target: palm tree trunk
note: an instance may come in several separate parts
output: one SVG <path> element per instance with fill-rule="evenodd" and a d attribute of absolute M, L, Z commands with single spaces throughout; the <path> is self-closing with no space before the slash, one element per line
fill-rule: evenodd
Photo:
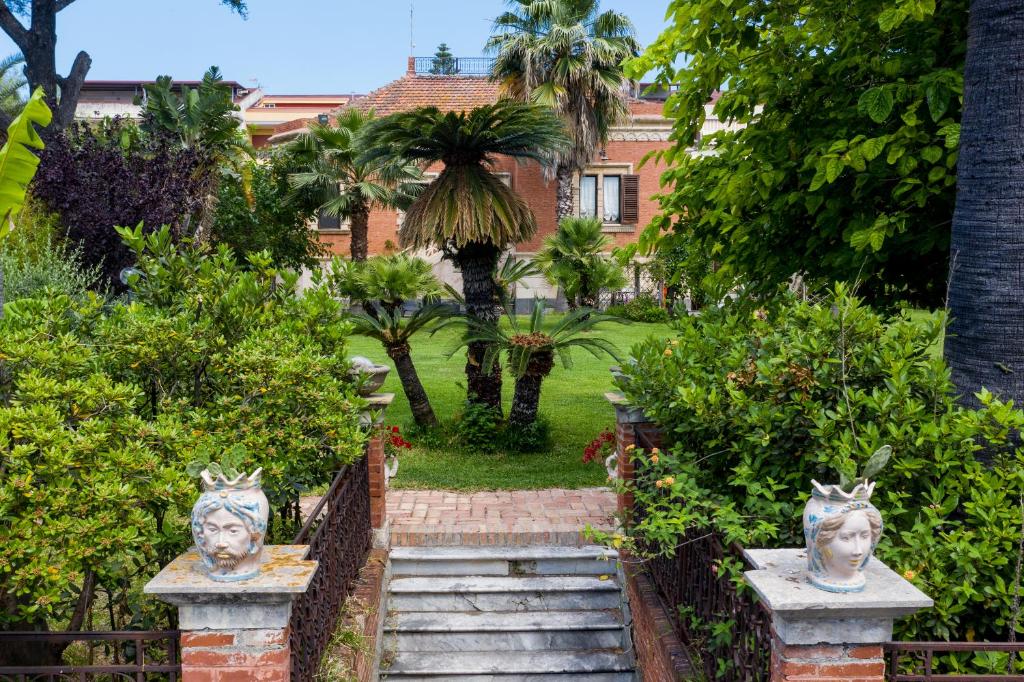
<path fill-rule="evenodd" d="M 556 172 L 556 220 L 559 222 L 564 218 L 572 216 L 574 212 L 573 191 L 573 181 L 574 171 L 571 167 L 564 165 L 559 165 Z"/>
<path fill-rule="evenodd" d="M 554 365 L 554 356 L 552 351 L 542 351 L 534 354 L 530 359 L 525 373 L 516 380 L 512 405 L 509 416 L 509 425 L 518 427 L 527 426 L 535 422 L 538 414 L 542 383 L 544 379 L 551 371 Z"/>
<path fill-rule="evenodd" d="M 468 315 L 487 322 L 496 322 L 499 318 L 499 296 L 494 276 L 501 250 L 492 243 L 471 242 L 457 251 L 455 260 L 461 271 L 463 282 L 463 293 Z M 482 370 L 483 359 L 489 344 L 485 342 L 473 342 L 468 345 L 466 370 L 467 380 L 467 400 L 472 403 L 484 404 L 501 414 L 501 391 L 502 381 L 500 363 L 495 362 L 489 374 Z"/>
<path fill-rule="evenodd" d="M 969 407 L 979 405 L 975 394 L 984 387 L 1001 398 L 1024 405 L 1024 337 L 1021 333 L 1021 321 L 1024 317 L 1024 285 L 1021 274 L 1024 263 L 1024 55 L 1024 4 L 1017 0 L 972 0 L 970 7 L 956 204 L 952 228 L 948 308 L 952 322 L 945 341 L 945 354 L 961 402 Z"/>
<path fill-rule="evenodd" d="M 357 210 L 351 216 L 351 234 L 350 243 L 351 257 L 353 261 L 366 261 L 368 254 L 368 231 L 369 211 L 365 207 Z"/>
<path fill-rule="evenodd" d="M 393 361 L 416 424 L 422 427 L 432 427 L 437 426 L 438 422 L 429 400 L 428 396 L 419 378 L 411 356 L 409 344 L 401 344 L 393 346 L 387 346 L 386 351 L 388 355 Z"/>

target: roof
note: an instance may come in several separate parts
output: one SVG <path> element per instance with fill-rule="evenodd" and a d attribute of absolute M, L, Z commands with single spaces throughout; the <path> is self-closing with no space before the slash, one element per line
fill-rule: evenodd
<path fill-rule="evenodd" d="M 366 111 L 373 109 L 380 116 L 427 106 L 435 106 L 443 112 L 461 112 L 494 103 L 499 99 L 501 86 L 485 77 L 461 76 L 418 75 L 408 74 L 354 101 L 349 106 Z"/>
<path fill-rule="evenodd" d="M 95 90 L 131 90 L 146 85 L 156 84 L 156 80 L 85 80 L 82 85 L 82 91 Z M 185 81 L 175 80 L 171 85 L 179 87 L 185 85 L 192 87 L 196 87 L 200 85 L 202 81 Z M 222 81 L 222 83 L 236 89 L 252 89 L 242 85 L 236 81 Z"/>

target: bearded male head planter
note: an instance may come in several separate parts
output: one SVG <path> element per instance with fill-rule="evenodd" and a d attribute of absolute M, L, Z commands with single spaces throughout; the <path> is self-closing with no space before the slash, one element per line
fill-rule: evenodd
<path fill-rule="evenodd" d="M 193 507 L 191 521 L 193 537 L 209 577 L 215 581 L 227 582 L 251 579 L 259 574 L 269 515 L 269 504 L 260 484 L 261 468 L 248 477 L 243 473 L 230 481 L 223 473 L 214 478 L 208 469 L 202 471 L 203 492 Z"/>
<path fill-rule="evenodd" d="M 859 592 L 865 588 L 864 568 L 870 560 L 883 530 L 882 516 L 869 500 L 876 483 L 860 482 L 848 493 L 839 485 L 824 486 L 812 480 L 813 491 L 803 513 L 803 525 L 808 557 L 808 578 L 812 585 L 828 592 Z"/>

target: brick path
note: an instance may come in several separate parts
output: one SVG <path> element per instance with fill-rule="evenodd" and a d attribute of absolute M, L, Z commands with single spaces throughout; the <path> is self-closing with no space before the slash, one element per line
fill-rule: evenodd
<path fill-rule="evenodd" d="M 494 491 L 471 493 L 391 489 L 387 490 L 387 513 L 391 526 L 391 537 L 393 545 L 459 545 L 550 544 L 577 545 L 585 542 L 581 531 L 587 525 L 605 530 L 614 529 L 615 493 L 603 487 L 577 490 L 552 489 L 531 491 Z"/>

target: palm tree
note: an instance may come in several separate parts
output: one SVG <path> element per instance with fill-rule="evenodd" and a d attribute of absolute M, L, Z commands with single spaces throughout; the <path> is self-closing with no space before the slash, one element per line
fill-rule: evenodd
<path fill-rule="evenodd" d="M 404 158 L 425 163 L 444 162 L 444 169 L 408 208 L 399 239 L 403 248 L 437 248 L 461 270 L 466 311 L 473 318 L 489 322 L 498 320 L 500 295 L 494 276 L 501 252 L 508 245 L 528 239 L 536 232 L 536 220 L 525 201 L 489 169 L 497 155 L 547 163 L 568 144 L 561 122 L 547 108 L 506 101 L 464 112 L 443 113 L 431 106 L 382 118 L 373 128 L 372 156 Z M 499 366 L 486 373 L 481 368 L 487 343 L 470 343 L 466 359 L 468 399 L 501 411 L 501 378 Z"/>
<path fill-rule="evenodd" d="M 601 221 L 594 218 L 582 218 L 570 217 L 562 220 L 556 233 L 548 237 L 535 259 L 549 281 L 563 289 L 571 310 L 579 306 L 596 307 L 600 291 L 604 289 L 620 289 L 626 284 L 626 277 L 620 265 L 602 254 L 611 244 L 611 240 L 603 234 Z"/>
<path fill-rule="evenodd" d="M 294 190 L 314 190 L 323 198 L 319 211 L 328 216 L 351 220 L 350 250 L 353 261 L 365 261 L 368 253 L 368 224 L 370 211 L 375 208 L 405 208 L 421 187 L 417 182 L 423 177 L 420 169 L 403 158 L 365 157 L 365 132 L 375 120 L 374 113 L 347 108 L 336 117 L 336 125 L 311 124 L 308 131 L 290 144 L 290 149 L 300 161 L 302 171 L 291 174 L 289 181 Z"/>
<path fill-rule="evenodd" d="M 601 13 L 599 0 L 509 0 L 511 8 L 495 20 L 494 33 L 487 43 L 487 50 L 497 55 L 491 75 L 501 83 L 506 93 L 515 98 L 552 107 L 562 117 L 570 131 L 573 145 L 557 158 L 553 168 L 557 184 L 557 219 L 561 219 L 573 213 L 572 181 L 575 173 L 582 172 L 607 141 L 609 128 L 628 115 L 628 83 L 622 68 L 623 60 L 639 55 L 640 47 L 631 21 L 623 14 L 611 10 Z"/>
<path fill-rule="evenodd" d="M 566 369 L 572 367 L 571 348 L 583 348 L 597 358 L 604 354 L 618 360 L 616 347 L 608 340 L 600 337 L 583 335 L 602 322 L 619 320 L 586 308 L 580 308 L 565 315 L 548 331 L 543 330 L 545 304 L 537 298 L 527 327 L 521 328 L 512 308 L 507 306 L 508 331 L 499 323 L 467 319 L 468 331 L 463 344 L 483 342 L 489 346 L 484 359 L 485 368 L 496 364 L 502 351 L 508 355 L 508 368 L 516 380 L 512 405 L 509 415 L 509 425 L 516 427 L 528 426 L 536 421 L 543 379 L 553 371 L 556 355 Z"/>
<path fill-rule="evenodd" d="M 11 120 L 18 115 L 25 103 L 21 91 L 27 86 L 28 82 L 23 73 L 25 59 L 19 52 L 0 59 L 0 111 Z"/>
<path fill-rule="evenodd" d="M 223 82 L 219 69 L 214 66 L 207 71 L 197 87 L 182 86 L 179 93 L 175 91 L 172 79 L 167 76 L 158 77 L 154 84 L 144 85 L 146 94 L 142 115 L 142 130 L 153 135 L 169 135 L 185 148 L 198 150 L 204 156 L 200 171 L 205 185 L 204 200 L 198 215 L 190 218 L 188 231 L 198 239 L 206 238 L 214 211 L 221 173 L 240 178 L 247 194 L 251 193 L 252 150 L 238 113 L 239 107 L 233 102 L 231 88 Z"/>
<path fill-rule="evenodd" d="M 423 427 L 437 426 L 437 420 L 411 357 L 410 341 L 413 336 L 433 322 L 450 316 L 451 308 L 436 301 L 443 290 L 441 284 L 432 273 L 430 264 L 423 260 L 402 254 L 370 258 L 364 262 L 346 261 L 336 258 L 332 262 L 330 281 L 335 292 L 361 304 L 362 311 L 351 313 L 357 333 L 379 340 L 393 361 L 416 424 Z M 406 300 L 421 299 L 427 302 L 406 319 L 402 317 L 402 308 Z"/>
<path fill-rule="evenodd" d="M 971 406 L 979 405 L 975 394 L 985 388 L 1001 398 L 1024 406 L 1024 349 L 1020 329 L 1024 306 L 1020 272 L 1024 259 L 1024 129 L 1024 5 L 1018 0 L 973 0 L 970 4 L 959 159 L 957 169 L 957 195 L 951 237 L 949 300 L 951 323 L 945 342 L 945 355 L 962 401 Z"/>

